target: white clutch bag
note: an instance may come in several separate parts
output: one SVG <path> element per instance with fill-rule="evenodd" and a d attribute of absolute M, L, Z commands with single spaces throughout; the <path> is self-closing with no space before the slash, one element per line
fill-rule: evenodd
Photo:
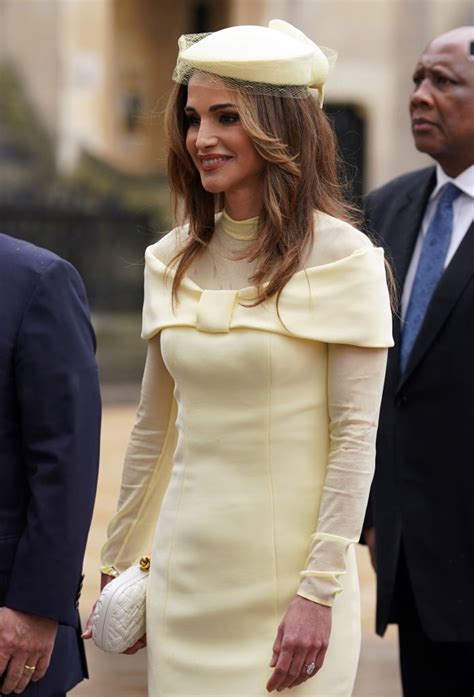
<path fill-rule="evenodd" d="M 92 637 L 95 644 L 102 650 L 112 653 L 122 653 L 135 644 L 146 632 L 146 590 L 150 564 L 150 557 L 142 557 L 139 562 L 128 569 L 104 587 L 96 604 L 92 621 Z"/>

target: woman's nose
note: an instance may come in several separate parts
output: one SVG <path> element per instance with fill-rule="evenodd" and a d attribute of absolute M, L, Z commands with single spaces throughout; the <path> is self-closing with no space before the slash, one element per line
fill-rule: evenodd
<path fill-rule="evenodd" d="M 199 149 L 208 148 L 217 144 L 218 139 L 210 125 L 205 123 L 201 122 L 197 135 L 196 140 L 196 145 Z"/>

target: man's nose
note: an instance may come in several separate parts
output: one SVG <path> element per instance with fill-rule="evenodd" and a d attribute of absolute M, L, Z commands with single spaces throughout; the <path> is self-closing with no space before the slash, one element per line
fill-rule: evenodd
<path fill-rule="evenodd" d="M 196 145 L 198 149 L 202 149 L 211 147 L 217 144 L 218 139 L 213 130 L 212 125 L 201 121 L 198 132 L 196 140 Z"/>
<path fill-rule="evenodd" d="M 412 93 L 410 98 L 410 102 L 413 107 L 432 104 L 432 99 L 431 87 L 429 81 L 426 77 L 418 83 L 415 87 Z"/>

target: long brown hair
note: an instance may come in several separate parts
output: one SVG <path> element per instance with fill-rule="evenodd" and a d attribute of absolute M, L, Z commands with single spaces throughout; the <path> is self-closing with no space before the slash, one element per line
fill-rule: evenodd
<path fill-rule="evenodd" d="M 235 91 L 233 98 L 237 106 L 242 125 L 252 141 L 257 153 L 265 160 L 263 204 L 259 215 L 257 236 L 245 255 L 251 260 L 260 260 L 257 271 L 250 280 L 257 288 L 257 304 L 276 294 L 278 298 L 285 285 L 301 266 L 305 251 L 310 247 L 314 236 L 314 212 L 320 211 L 350 222 L 354 221 L 354 209 L 343 201 L 337 170 L 337 151 L 334 134 L 326 116 L 312 95 L 296 98 L 262 95 L 236 90 L 235 81 L 230 87 L 223 78 L 223 85 Z M 188 124 L 184 109 L 187 99 L 187 85 L 175 85 L 169 100 L 165 118 L 166 130 L 170 145 L 168 159 L 168 172 L 175 216 L 180 209 L 183 219 L 189 222 L 189 238 L 170 264 L 177 264 L 173 284 L 173 297 L 176 298 L 181 280 L 196 257 L 203 252 L 213 236 L 215 213 L 223 208 L 223 196 L 209 193 L 202 186 L 199 175 L 185 146 Z"/>

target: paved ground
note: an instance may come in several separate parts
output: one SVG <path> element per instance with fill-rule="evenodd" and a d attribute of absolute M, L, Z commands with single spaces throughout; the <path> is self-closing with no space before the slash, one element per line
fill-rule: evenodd
<path fill-rule="evenodd" d="M 81 603 L 82 613 L 85 617 L 97 594 L 98 576 L 97 568 L 100 549 L 104 539 L 106 525 L 116 505 L 123 454 L 135 411 L 128 407 L 106 407 L 104 414 L 102 450 L 102 464 L 97 503 L 85 563 L 86 579 Z M 401 697 L 397 663 L 396 632 L 391 630 L 383 641 L 373 634 L 373 622 L 374 576 L 367 558 L 366 550 L 361 548 L 358 553 L 362 591 L 363 641 L 358 677 L 353 697 Z M 91 679 L 83 683 L 70 694 L 74 697 L 146 697 L 146 656 L 144 651 L 135 656 L 111 656 L 102 654 L 89 641 L 87 647 Z"/>

